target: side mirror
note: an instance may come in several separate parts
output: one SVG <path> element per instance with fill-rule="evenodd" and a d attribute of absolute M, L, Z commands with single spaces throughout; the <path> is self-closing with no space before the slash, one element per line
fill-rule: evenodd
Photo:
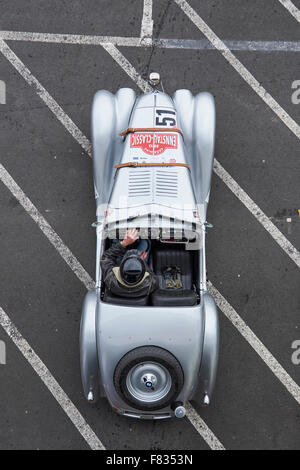
<path fill-rule="evenodd" d="M 206 222 L 204 223 L 206 224 L 204 224 L 206 228 L 213 228 L 213 224 Z"/>

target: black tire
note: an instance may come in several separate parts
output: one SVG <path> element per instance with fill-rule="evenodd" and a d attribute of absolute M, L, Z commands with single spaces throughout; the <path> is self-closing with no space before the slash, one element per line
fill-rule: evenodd
<path fill-rule="evenodd" d="M 184 375 L 180 364 L 176 358 L 169 352 L 161 348 L 154 346 L 147 346 L 134 349 L 128 353 L 121 359 L 116 367 L 114 375 L 114 386 L 120 397 L 129 405 L 143 411 L 154 411 L 168 406 L 175 401 L 183 386 L 184 380 Z M 132 396 L 128 390 L 126 383 L 126 379 L 129 372 L 135 365 L 148 361 L 158 363 L 165 367 L 171 376 L 171 387 L 167 395 L 154 403 L 149 403 L 141 401 Z"/>

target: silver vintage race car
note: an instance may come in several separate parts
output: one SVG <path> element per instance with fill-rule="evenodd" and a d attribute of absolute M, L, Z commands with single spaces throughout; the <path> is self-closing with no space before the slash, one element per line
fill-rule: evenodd
<path fill-rule="evenodd" d="M 189 399 L 206 406 L 210 403 L 216 376 L 219 342 L 218 312 L 214 300 L 207 291 L 205 245 L 207 204 L 209 200 L 214 153 L 215 129 L 215 105 L 213 96 L 205 91 L 194 96 L 188 89 L 177 90 L 172 98 L 158 89 L 160 79 L 158 74 L 152 74 L 149 79 L 154 91 L 137 96 L 132 89 L 122 88 L 114 95 L 104 89 L 95 94 L 92 111 L 92 124 L 94 179 L 97 210 L 96 234 L 97 239 L 95 288 L 87 293 L 83 305 L 80 340 L 82 381 L 86 399 L 93 404 L 101 397 L 106 397 L 115 411 L 123 415 L 138 418 L 160 419 L 185 416 L 185 404 Z M 103 251 L 109 247 L 114 239 L 122 239 L 129 228 L 138 228 L 141 238 L 150 239 L 152 245 L 149 265 L 157 277 L 159 286 L 150 296 L 133 298 L 116 297 L 107 291 L 101 276 L 100 260 Z M 179 288 L 169 289 L 165 282 L 164 271 L 171 266 L 179 270 L 181 278 Z"/>

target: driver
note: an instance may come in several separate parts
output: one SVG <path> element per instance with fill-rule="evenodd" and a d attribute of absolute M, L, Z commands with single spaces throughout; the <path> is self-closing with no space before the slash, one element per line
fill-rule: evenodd
<path fill-rule="evenodd" d="M 104 283 L 106 287 L 112 294 L 123 297 L 139 297 L 146 296 L 155 290 L 157 284 L 156 277 L 145 261 L 149 255 L 149 247 L 148 251 L 136 249 L 129 249 L 127 248 L 139 239 L 139 235 L 136 229 L 127 230 L 124 240 L 121 242 L 118 241 L 110 248 L 104 252 L 101 261 L 100 259 Z M 144 239 L 139 243 L 143 246 Z"/>

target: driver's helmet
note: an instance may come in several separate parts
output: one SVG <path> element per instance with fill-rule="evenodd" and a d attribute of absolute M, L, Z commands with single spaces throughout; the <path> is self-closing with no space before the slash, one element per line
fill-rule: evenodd
<path fill-rule="evenodd" d="M 133 286 L 139 283 L 143 278 L 145 274 L 146 268 L 144 260 L 141 257 L 141 251 L 132 249 L 128 251 L 124 256 L 120 265 L 120 273 L 121 277 L 125 284 L 130 285 L 128 286 Z"/>

